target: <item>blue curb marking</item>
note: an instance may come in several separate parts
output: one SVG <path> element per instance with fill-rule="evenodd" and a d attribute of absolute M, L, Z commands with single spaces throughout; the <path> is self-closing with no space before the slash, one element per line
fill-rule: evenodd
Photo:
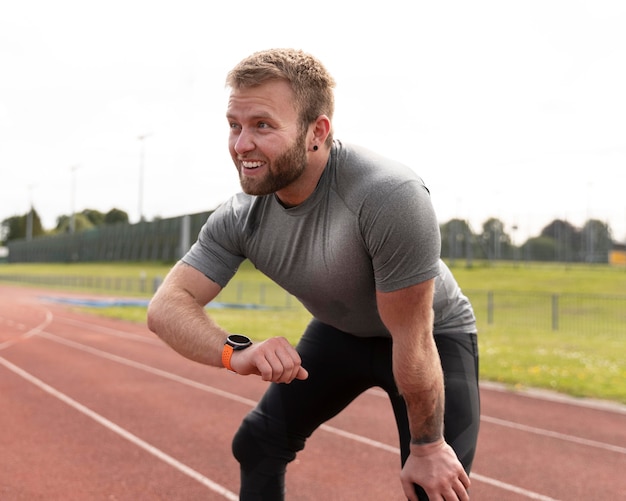
<path fill-rule="evenodd" d="M 45 301 L 80 306 L 100 308 L 113 307 L 128 307 L 133 306 L 148 307 L 149 299 L 99 299 L 69 298 L 43 296 L 39 298 Z M 278 310 L 283 308 L 252 304 L 232 303 L 212 302 L 205 306 L 210 309 L 237 309 L 260 310 Z"/>

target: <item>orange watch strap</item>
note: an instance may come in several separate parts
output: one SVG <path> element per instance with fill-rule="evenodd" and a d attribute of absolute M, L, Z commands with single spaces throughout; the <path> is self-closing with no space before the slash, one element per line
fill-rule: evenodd
<path fill-rule="evenodd" d="M 230 361 L 234 350 L 232 346 L 225 344 L 223 348 L 222 357 L 222 363 L 225 368 L 232 372 L 236 372 L 231 368 Z"/>

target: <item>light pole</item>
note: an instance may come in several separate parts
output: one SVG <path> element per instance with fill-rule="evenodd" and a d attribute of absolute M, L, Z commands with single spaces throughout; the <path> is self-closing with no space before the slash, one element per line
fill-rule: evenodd
<path fill-rule="evenodd" d="M 75 233 L 75 207 L 76 185 L 76 176 L 75 172 L 79 167 L 79 165 L 75 165 L 70 167 L 71 175 L 71 203 L 70 226 L 70 233 L 73 234 Z"/>
<path fill-rule="evenodd" d="M 27 215 L 26 228 L 26 237 L 27 241 L 32 240 L 33 234 L 33 216 L 34 218 L 33 210 L 34 212 L 33 202 L 32 191 L 35 186 L 33 183 L 28 186 L 29 194 L 29 211 Z"/>
<path fill-rule="evenodd" d="M 143 206 L 144 177 L 145 159 L 145 140 L 153 134 L 145 134 L 139 135 L 137 139 L 140 141 L 140 159 L 139 172 L 138 195 L 138 212 L 139 222 L 144 221 Z"/>

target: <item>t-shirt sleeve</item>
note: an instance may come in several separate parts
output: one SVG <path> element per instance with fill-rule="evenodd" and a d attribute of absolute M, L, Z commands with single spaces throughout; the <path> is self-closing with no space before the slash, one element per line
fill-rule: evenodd
<path fill-rule="evenodd" d="M 223 288 L 235 274 L 241 262 L 245 259 L 233 237 L 236 233 L 234 216 L 237 212 L 232 211 L 232 200 L 221 206 L 211 214 L 201 229 L 196 241 L 181 260 L 200 271 Z"/>
<path fill-rule="evenodd" d="M 437 276 L 439 272 L 439 264 L 441 240 L 439 227 L 428 190 L 419 180 L 411 180 L 403 183 L 384 195 L 384 199 L 377 193 L 378 202 L 362 213 L 362 229 L 365 241 L 371 255 L 376 288 L 383 292 L 389 292 L 420 283 Z"/>

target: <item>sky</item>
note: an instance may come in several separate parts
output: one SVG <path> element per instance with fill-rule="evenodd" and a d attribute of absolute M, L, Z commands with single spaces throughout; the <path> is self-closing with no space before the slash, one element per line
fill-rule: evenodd
<path fill-rule="evenodd" d="M 321 59 L 336 80 L 335 138 L 362 145 L 411 166 L 428 184 L 440 223 L 455 218 L 467 220 L 476 233 L 491 216 L 501 219 L 515 244 L 537 234 L 554 219 L 563 219 L 580 228 L 590 217 L 608 223 L 616 240 L 626 242 L 626 3 L 621 0 L 420 1 L 298 2 L 283 0 L 216 2 L 205 0 L 78 0 L 0 0 L 0 219 L 25 214 L 33 205 L 46 229 L 54 228 L 57 217 L 88 208 L 106 212 L 115 207 L 128 212 L 131 222 L 211 210 L 239 190 L 237 174 L 228 153 L 225 75 L 237 62 L 253 52 L 273 47 L 295 47 Z"/>

